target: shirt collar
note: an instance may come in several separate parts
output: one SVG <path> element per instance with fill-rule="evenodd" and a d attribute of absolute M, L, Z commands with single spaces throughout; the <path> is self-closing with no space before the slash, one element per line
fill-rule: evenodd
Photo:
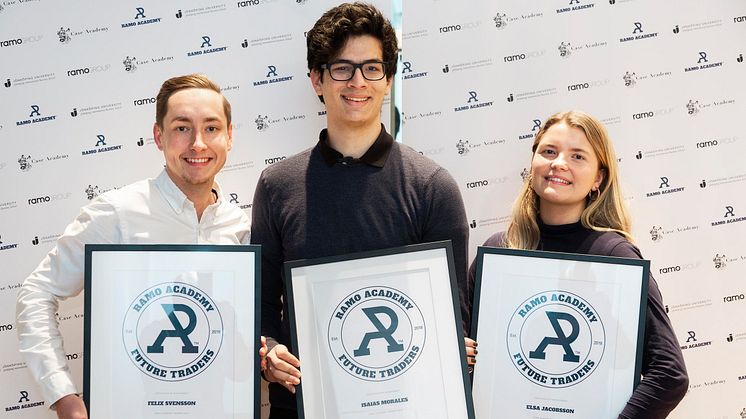
<path fill-rule="evenodd" d="M 171 179 L 166 170 L 164 169 L 155 180 L 156 185 L 170 206 L 177 214 L 181 214 L 185 208 L 194 208 L 194 205 Z M 217 194 L 217 199 L 216 204 L 221 204 L 224 200 L 221 189 L 216 180 L 213 185 L 213 189 Z"/>
<path fill-rule="evenodd" d="M 385 127 L 381 123 L 381 130 L 379 136 L 365 153 L 358 159 L 344 156 L 328 144 L 328 132 L 326 128 L 320 132 L 317 146 L 328 167 L 337 164 L 362 163 L 378 168 L 382 168 L 386 162 L 393 145 L 394 140 L 392 136 L 386 132 Z"/>

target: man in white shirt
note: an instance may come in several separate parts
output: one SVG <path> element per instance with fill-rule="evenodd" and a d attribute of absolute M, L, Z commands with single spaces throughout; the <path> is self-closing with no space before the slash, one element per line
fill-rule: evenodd
<path fill-rule="evenodd" d="M 87 419 L 86 409 L 72 380 L 55 316 L 59 301 L 79 294 L 84 286 L 84 245 L 88 243 L 110 243 L 143 244 L 151 243 L 216 244 L 239 244 L 249 242 L 249 220 L 243 211 L 223 198 L 215 177 L 223 166 L 232 144 L 231 108 L 218 86 L 204 76 L 195 74 L 172 78 L 164 82 L 157 97 L 156 120 L 153 129 L 156 146 L 163 152 L 166 166 L 158 177 L 137 182 L 101 195 L 82 208 L 80 214 L 65 230 L 56 245 L 25 281 L 19 293 L 17 303 L 17 325 L 20 349 L 45 398 L 61 419 Z"/>

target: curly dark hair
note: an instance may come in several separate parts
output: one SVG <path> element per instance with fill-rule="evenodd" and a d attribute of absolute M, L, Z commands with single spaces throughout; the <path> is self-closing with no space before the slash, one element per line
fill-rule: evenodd
<path fill-rule="evenodd" d="M 370 35 L 380 40 L 382 45 L 383 61 L 386 66 L 386 78 L 390 79 L 396 72 L 398 57 L 398 43 L 395 32 L 391 24 L 378 9 L 368 3 L 356 2 L 354 3 L 344 3 L 329 10 L 322 15 L 307 34 L 307 58 L 309 70 L 316 70 L 322 73 L 322 66 L 337 58 L 344 45 L 350 36 Z"/>

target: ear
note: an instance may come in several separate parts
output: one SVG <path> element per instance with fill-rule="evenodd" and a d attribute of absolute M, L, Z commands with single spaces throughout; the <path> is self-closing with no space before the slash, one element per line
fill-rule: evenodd
<path fill-rule="evenodd" d="M 594 190 L 598 190 L 606 175 L 606 170 L 602 168 L 600 168 L 597 173 L 597 175 L 592 188 Z"/>
<path fill-rule="evenodd" d="M 153 128 L 153 134 L 155 142 L 159 150 L 163 150 L 162 140 L 161 135 L 162 137 L 162 132 L 160 127 L 159 127 L 157 123 L 154 123 Z"/>
<path fill-rule="evenodd" d="M 233 127 L 233 123 L 229 124 L 227 131 L 227 137 L 228 135 L 227 142 L 227 149 L 229 152 L 232 148 L 232 143 Z"/>
<path fill-rule="evenodd" d="M 315 69 L 310 70 L 310 77 L 312 86 L 317 96 L 322 96 L 322 73 Z"/>

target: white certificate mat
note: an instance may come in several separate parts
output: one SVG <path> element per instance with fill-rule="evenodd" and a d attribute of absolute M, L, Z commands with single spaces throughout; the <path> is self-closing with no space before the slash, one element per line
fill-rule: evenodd
<path fill-rule="evenodd" d="M 259 418 L 259 263 L 259 246 L 213 245 L 86 245 L 84 398 L 91 419 L 160 418 L 164 417 L 246 419 Z"/>
<path fill-rule="evenodd" d="M 299 417 L 334 419 L 391 418 L 474 419 L 467 377 L 460 316 L 450 242 L 440 242 L 318 260 L 290 262 L 286 263 L 286 285 L 288 289 L 292 339 L 301 363 L 302 379 L 298 391 Z"/>
<path fill-rule="evenodd" d="M 472 332 L 478 343 L 479 353 L 473 380 L 473 393 L 476 417 L 483 418 L 617 418 L 640 380 L 641 359 L 647 298 L 649 262 L 645 260 L 480 247 L 477 256 L 477 276 L 472 324 Z"/>

